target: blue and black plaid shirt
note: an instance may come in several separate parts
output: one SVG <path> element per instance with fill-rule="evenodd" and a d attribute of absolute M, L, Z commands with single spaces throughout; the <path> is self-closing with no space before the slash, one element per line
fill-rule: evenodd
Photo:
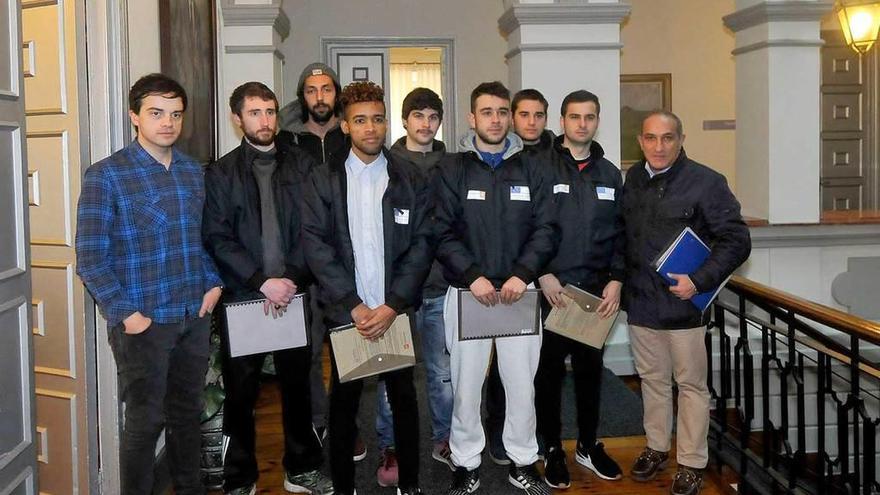
<path fill-rule="evenodd" d="M 197 316 L 205 291 L 222 284 L 215 265 L 203 247 L 201 236 L 202 215 L 205 194 L 203 168 L 191 158 L 175 150 L 169 169 L 158 162 L 136 141 L 87 169 L 79 202 L 76 239 L 77 272 L 95 299 L 109 326 L 114 326 L 138 310 L 158 323 L 171 323 Z"/>

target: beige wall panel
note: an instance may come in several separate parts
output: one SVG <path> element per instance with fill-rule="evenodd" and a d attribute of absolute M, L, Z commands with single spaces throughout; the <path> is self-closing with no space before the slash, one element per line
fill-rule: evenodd
<path fill-rule="evenodd" d="M 672 109 L 683 121 L 686 138 L 684 145 L 689 157 L 705 164 L 724 174 L 735 191 L 735 130 L 702 130 L 703 120 L 723 120 L 736 119 L 735 61 L 731 52 L 735 46 L 735 35 L 723 25 L 722 17 L 736 11 L 735 0 L 677 0 L 673 1 L 631 0 L 632 13 L 622 26 L 621 37 L 623 44 L 621 63 L 621 74 L 672 73 Z"/>
<path fill-rule="evenodd" d="M 37 450 L 40 487 L 40 493 L 47 495 L 74 495 L 79 493 L 79 484 L 76 473 L 77 459 L 79 444 L 75 434 L 77 400 L 74 394 L 44 389 L 37 387 L 36 392 L 37 408 L 40 413 L 37 422 L 38 433 Z"/>
<path fill-rule="evenodd" d="M 29 132 L 27 139 L 28 165 L 31 178 L 29 182 L 31 203 L 30 211 L 31 225 L 31 243 L 73 247 L 73 242 L 70 164 L 70 153 L 67 131 L 49 132 Z"/>
<path fill-rule="evenodd" d="M 32 262 L 33 286 L 34 328 L 39 328 L 42 334 L 34 332 L 35 372 L 76 378 L 76 340 L 74 312 L 75 278 L 73 264 L 36 261 Z"/>
<path fill-rule="evenodd" d="M 67 113 L 67 92 L 65 76 L 65 28 L 63 18 L 64 0 L 55 1 L 26 1 L 22 3 L 23 35 L 23 46 L 29 47 L 23 52 L 27 59 L 28 72 L 32 75 L 25 78 L 26 110 L 27 115 Z"/>

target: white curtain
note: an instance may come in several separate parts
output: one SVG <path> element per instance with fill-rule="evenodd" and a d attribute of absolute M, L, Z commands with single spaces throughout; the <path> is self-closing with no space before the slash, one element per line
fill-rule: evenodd
<path fill-rule="evenodd" d="M 441 63 L 391 63 L 390 68 L 390 97 L 391 107 L 388 114 L 391 123 L 392 139 L 392 144 L 406 134 L 401 117 L 402 106 L 405 96 L 412 90 L 418 87 L 426 87 L 436 92 L 442 99 L 443 95 L 441 91 L 442 85 L 442 76 Z M 442 125 L 435 139 L 442 140 Z"/>

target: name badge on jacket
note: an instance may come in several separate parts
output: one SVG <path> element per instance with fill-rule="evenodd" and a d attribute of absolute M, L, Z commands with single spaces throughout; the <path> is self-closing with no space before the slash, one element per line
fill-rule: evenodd
<path fill-rule="evenodd" d="M 410 210 L 408 209 L 402 209 L 394 208 L 394 219 L 395 223 L 400 224 L 409 224 Z"/>
<path fill-rule="evenodd" d="M 468 200 L 485 200 L 486 198 L 486 192 L 481 190 L 468 190 L 467 197 Z"/>
<path fill-rule="evenodd" d="M 599 186 L 596 188 L 598 199 L 603 200 L 615 201 L 615 189 L 601 186 Z"/>
<path fill-rule="evenodd" d="M 566 194 L 570 193 L 570 188 L 569 184 L 555 184 L 553 187 L 553 194 L 566 193 Z"/>
<path fill-rule="evenodd" d="M 528 186 L 510 186 L 510 201 L 530 201 L 530 191 Z"/>

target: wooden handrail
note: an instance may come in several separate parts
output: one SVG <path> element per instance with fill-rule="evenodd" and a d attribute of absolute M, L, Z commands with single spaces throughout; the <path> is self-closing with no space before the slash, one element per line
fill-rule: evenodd
<path fill-rule="evenodd" d="M 733 276 L 725 287 L 733 292 L 783 309 L 790 310 L 799 315 L 821 324 L 834 328 L 849 335 L 854 335 L 874 344 L 880 345 L 880 323 L 873 322 L 830 307 L 819 304 L 739 276 Z"/>

